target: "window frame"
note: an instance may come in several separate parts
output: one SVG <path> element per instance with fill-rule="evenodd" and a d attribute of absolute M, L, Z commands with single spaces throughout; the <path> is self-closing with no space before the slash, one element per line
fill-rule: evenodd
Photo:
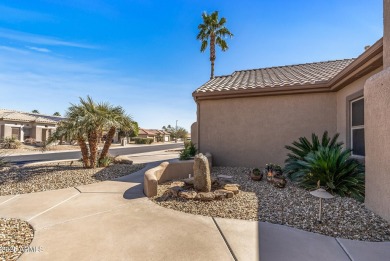
<path fill-rule="evenodd" d="M 360 98 L 364 98 L 364 89 L 361 89 L 345 97 L 345 113 L 346 117 L 345 124 L 345 131 L 346 129 L 345 135 L 345 139 L 346 145 L 345 143 L 346 148 L 351 149 L 352 149 L 351 140 L 352 142 L 351 133 L 352 135 L 351 126 L 352 121 L 351 112 L 351 101 L 353 101 Z M 352 157 L 363 161 L 364 163 L 365 157 L 365 156 L 352 155 Z"/>
<path fill-rule="evenodd" d="M 349 139 L 350 144 L 351 154 L 353 157 L 357 157 L 364 158 L 365 156 L 366 155 L 362 155 L 354 154 L 353 149 L 353 131 L 356 130 L 362 129 L 365 130 L 365 124 L 361 125 L 353 126 L 352 122 L 353 116 L 353 112 L 352 107 L 353 103 L 358 101 L 363 100 L 364 102 L 364 96 L 362 96 L 357 98 L 349 100 L 349 116 L 350 114 L 349 121 L 349 135 L 350 135 Z M 363 118 L 364 120 L 364 116 L 363 114 Z M 365 148 L 365 143 L 364 146 Z"/>

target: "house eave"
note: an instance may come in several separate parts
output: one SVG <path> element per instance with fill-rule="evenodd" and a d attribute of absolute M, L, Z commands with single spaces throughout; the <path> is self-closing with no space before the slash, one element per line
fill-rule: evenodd
<path fill-rule="evenodd" d="M 333 78 L 325 82 L 319 82 L 311 84 L 288 86 L 279 86 L 260 88 L 221 91 L 205 92 L 198 92 L 194 91 L 192 95 L 195 101 L 204 100 L 224 99 L 250 97 L 280 95 L 297 94 L 314 93 L 333 92 L 340 90 L 352 82 L 375 70 L 383 65 L 383 39 L 380 39 L 367 50 Z"/>

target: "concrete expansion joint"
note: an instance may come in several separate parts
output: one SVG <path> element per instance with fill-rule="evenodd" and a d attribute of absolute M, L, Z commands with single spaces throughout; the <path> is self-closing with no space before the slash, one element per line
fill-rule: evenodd
<path fill-rule="evenodd" d="M 76 187 L 72 187 L 80 193 L 83 193 Z"/>
<path fill-rule="evenodd" d="M 87 215 L 85 215 L 78 217 L 66 220 L 65 221 L 53 224 L 43 227 L 37 228 L 40 230 L 48 229 L 49 228 L 54 226 L 72 222 L 87 218 L 99 215 L 105 214 L 111 212 L 117 211 L 124 207 L 125 207 L 130 204 L 129 203 L 125 203 L 116 206 L 108 210 L 102 211 L 101 211 Z"/>
<path fill-rule="evenodd" d="M 218 230 L 224 241 L 230 252 L 232 256 L 235 261 L 239 261 L 238 260 L 232 249 L 223 233 L 216 221 L 214 217 L 212 217 L 212 219 Z"/>
<path fill-rule="evenodd" d="M 35 215 L 27 220 L 28 221 L 30 221 L 35 218 L 49 211 L 66 202 L 79 195 L 80 194 L 76 194 L 74 195 L 73 195 L 66 199 L 43 211 Z"/>
<path fill-rule="evenodd" d="M 347 256 L 348 257 L 350 261 L 353 261 L 353 259 L 345 248 L 337 238 L 335 238 L 336 241 Z"/>
<path fill-rule="evenodd" d="M 0 203 L 0 205 L 2 205 L 18 197 L 19 195 L 20 194 L 16 195 L 15 195 L 7 200 L 3 201 L 5 202 Z"/>

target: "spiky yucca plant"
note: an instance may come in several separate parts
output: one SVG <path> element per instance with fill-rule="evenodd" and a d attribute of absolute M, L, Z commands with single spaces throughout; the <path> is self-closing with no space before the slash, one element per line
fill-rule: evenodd
<path fill-rule="evenodd" d="M 313 189 L 317 187 L 319 182 L 320 186 L 325 187 L 329 192 L 337 194 L 341 196 L 350 196 L 360 201 L 364 201 L 365 185 L 365 180 L 364 167 L 360 162 L 355 159 L 351 158 L 351 150 L 344 150 L 340 147 L 326 147 L 320 146 L 317 151 L 312 151 L 301 160 L 297 160 L 294 165 L 294 169 L 299 168 L 290 175 L 291 179 L 297 182 L 302 186 L 308 189 Z"/>
<path fill-rule="evenodd" d="M 339 134 L 335 134 L 332 138 L 330 138 L 327 131 L 325 131 L 320 141 L 320 139 L 314 132 L 311 137 L 311 142 L 305 137 L 299 137 L 298 141 L 294 141 L 291 146 L 288 145 L 284 147 L 291 152 L 287 154 L 287 158 L 285 161 L 286 165 L 285 166 L 284 172 L 290 176 L 295 172 L 299 170 L 299 166 L 296 166 L 296 162 L 299 160 L 303 160 L 305 156 L 307 156 L 311 152 L 319 151 L 317 150 L 321 147 L 336 148 L 341 148 L 343 143 L 337 141 Z"/>

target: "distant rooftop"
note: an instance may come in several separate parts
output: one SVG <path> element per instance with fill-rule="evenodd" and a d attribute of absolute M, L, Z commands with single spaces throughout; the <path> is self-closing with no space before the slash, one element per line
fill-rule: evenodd
<path fill-rule="evenodd" d="M 338 60 L 312 63 L 300 64 L 265 68 L 246 70 L 236 71 L 230 75 L 216 77 L 207 82 L 195 91 L 195 93 L 210 92 L 219 92 L 235 90 L 243 90 L 261 88 L 285 87 L 290 86 L 307 85 L 311 85 L 328 82 L 354 61 L 356 59 L 346 59 L 342 60 Z"/>
<path fill-rule="evenodd" d="M 0 120 L 18 121 L 27 122 L 48 123 L 54 123 L 54 124 L 66 118 L 63 117 L 57 116 L 52 116 L 41 114 L 40 114 L 25 112 L 18 111 L 6 109 L 0 109 Z"/>

